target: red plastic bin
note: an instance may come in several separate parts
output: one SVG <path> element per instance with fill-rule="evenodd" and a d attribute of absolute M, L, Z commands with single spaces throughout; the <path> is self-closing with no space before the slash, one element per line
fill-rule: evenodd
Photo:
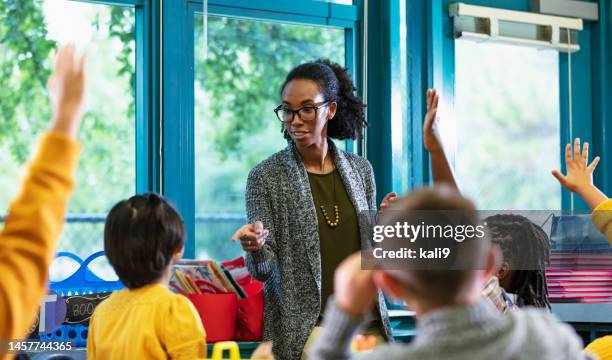
<path fill-rule="evenodd" d="M 236 319 L 238 308 L 238 299 L 234 293 L 221 293 L 219 294 L 189 294 L 185 295 L 194 305 L 202 321 L 206 334 L 206 341 L 209 343 L 223 341 L 234 340 Z"/>

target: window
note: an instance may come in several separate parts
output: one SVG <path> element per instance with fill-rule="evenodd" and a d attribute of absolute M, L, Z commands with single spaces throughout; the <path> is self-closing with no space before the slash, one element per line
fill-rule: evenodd
<path fill-rule="evenodd" d="M 58 247 L 58 251 L 68 251 L 84 258 L 103 248 L 103 229 L 106 213 L 117 200 L 133 195 L 135 191 L 135 174 L 134 33 L 135 17 L 133 8 L 101 5 L 63 0 L 46 0 L 42 2 L 27 2 L 10 9 L 10 2 L 5 2 L 8 17 L 0 26 L 0 37 L 7 40 L 0 43 L 0 51 L 4 54 L 0 62 L 0 67 L 13 69 L 0 75 L 3 86 L 0 119 L 0 162 L 3 168 L 0 178 L 0 215 L 5 212 L 21 178 L 23 165 L 38 134 L 48 127 L 51 111 L 47 98 L 46 82 L 51 70 L 54 50 L 60 44 L 73 40 L 82 48 L 85 44 L 90 55 L 88 62 L 88 112 L 84 118 L 79 137 L 84 146 L 77 174 L 77 188 L 69 204 L 67 219 Z M 76 263 L 61 262 L 52 269 L 51 280 L 64 278 L 76 269 Z M 12 27 L 17 27 L 20 31 L 13 31 Z"/>
<path fill-rule="evenodd" d="M 281 125 L 272 111 L 279 102 L 279 89 L 287 73 L 295 66 L 303 62 L 325 57 L 344 65 L 345 34 L 344 29 L 289 24 L 284 23 L 216 16 L 208 16 L 207 60 L 204 60 L 203 15 L 195 15 L 195 193 L 196 225 L 195 229 L 196 257 L 224 260 L 244 255 L 240 245 L 230 243 L 231 235 L 246 221 L 244 192 L 248 173 L 259 162 L 285 147 L 287 143 L 281 133 Z"/>
<path fill-rule="evenodd" d="M 353 5 L 353 0 L 320 0 L 323 1 L 327 1 L 327 2 L 340 4 L 347 5 Z"/>
<path fill-rule="evenodd" d="M 550 170 L 560 168 L 560 148 L 559 55 L 557 51 L 541 50 L 513 45 L 486 43 L 458 40 L 455 44 L 455 129 L 443 133 L 455 149 L 454 162 L 457 178 L 463 191 L 482 209 L 519 209 L 532 210 L 561 209 L 561 187 L 550 174 Z"/>

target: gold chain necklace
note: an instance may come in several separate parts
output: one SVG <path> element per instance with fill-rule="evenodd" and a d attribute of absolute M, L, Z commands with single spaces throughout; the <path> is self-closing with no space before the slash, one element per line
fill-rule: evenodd
<path fill-rule="evenodd" d="M 334 221 L 331 221 L 328 215 L 324 206 L 325 205 L 320 205 L 321 210 L 326 222 L 327 222 L 328 226 L 333 227 L 331 228 L 337 227 L 340 221 L 339 210 L 339 209 L 336 198 L 335 181 L 335 176 L 332 171 L 333 194 L 334 192 L 334 203 L 333 207 L 334 209 L 335 217 Z"/>

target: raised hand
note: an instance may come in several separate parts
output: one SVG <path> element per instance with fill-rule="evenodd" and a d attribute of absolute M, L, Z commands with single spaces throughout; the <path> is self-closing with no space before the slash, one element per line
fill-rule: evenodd
<path fill-rule="evenodd" d="M 571 143 L 566 145 L 565 154 L 565 159 L 567 171 L 567 175 L 563 175 L 559 170 L 553 170 L 552 175 L 565 187 L 570 191 L 575 192 L 593 185 L 593 173 L 600 159 L 599 157 L 595 157 L 591 163 L 592 164 L 587 164 L 588 160 L 588 152 L 589 146 L 588 142 L 583 143 L 582 154 L 580 148 L 580 139 L 576 138 L 574 143 L 573 158 L 572 155 Z"/>
<path fill-rule="evenodd" d="M 437 113 L 439 98 L 439 96 L 436 89 L 428 89 L 426 95 L 427 107 L 427 111 L 424 118 L 423 129 L 423 140 L 425 149 L 431 153 L 437 153 L 443 151 L 442 143 L 440 135 L 437 117 Z"/>
<path fill-rule="evenodd" d="M 63 133 L 73 138 L 76 137 L 85 108 L 86 98 L 85 87 L 86 89 L 86 76 L 85 67 L 86 55 L 77 56 L 74 44 L 70 44 L 60 48 L 57 53 L 54 70 L 48 82 L 48 89 L 53 111 L 53 116 L 51 124 L 51 131 Z"/>
<path fill-rule="evenodd" d="M 439 129 L 439 124 L 437 118 L 437 114 L 439 99 L 439 95 L 435 89 L 428 89 L 426 94 L 427 106 L 427 111 L 424 118 L 423 129 L 423 145 L 430 155 L 431 163 L 431 169 L 434 183 L 443 183 L 448 184 L 459 190 L 458 186 L 443 147 Z"/>
<path fill-rule="evenodd" d="M 588 163 L 588 155 L 589 145 L 586 141 L 583 145 L 581 153 L 580 148 L 580 139 L 576 138 L 574 142 L 573 153 L 571 144 L 566 144 L 565 155 L 567 174 L 563 175 L 559 170 L 553 170 L 552 175 L 567 189 L 578 194 L 588 203 L 591 208 L 594 208 L 608 198 L 593 185 L 593 173 L 600 159 L 597 155 L 589 165 Z"/>

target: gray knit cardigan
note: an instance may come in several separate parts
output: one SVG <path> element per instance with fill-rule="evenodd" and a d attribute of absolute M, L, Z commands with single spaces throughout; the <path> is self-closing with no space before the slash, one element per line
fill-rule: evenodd
<path fill-rule="evenodd" d="M 264 340 L 273 342 L 273 351 L 277 359 L 298 359 L 321 310 L 321 265 L 318 221 L 306 169 L 293 143 L 287 147 L 263 161 L 250 171 L 247 182 L 246 201 L 248 222 L 261 221 L 270 232 L 263 249 L 246 255 L 247 266 L 253 277 L 265 283 Z M 339 149 L 329 140 L 329 150 L 355 209 L 358 215 L 363 211 L 376 209 L 375 181 L 372 167 L 366 159 Z M 359 216 L 362 249 L 371 249 L 371 233 L 372 225 L 367 216 Z M 391 339 L 388 314 L 382 293 L 379 293 L 378 307 L 387 338 Z"/>

